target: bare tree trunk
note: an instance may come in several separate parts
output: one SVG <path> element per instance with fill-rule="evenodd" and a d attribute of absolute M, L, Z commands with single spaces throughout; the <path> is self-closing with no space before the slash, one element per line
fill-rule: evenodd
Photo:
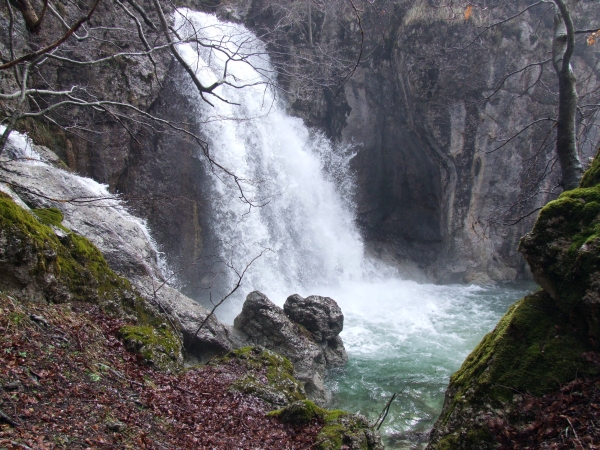
<path fill-rule="evenodd" d="M 38 18 L 38 16 L 30 0 L 15 0 L 16 4 L 20 10 L 25 22 L 28 29 L 29 30 L 34 33 L 38 33 L 48 5 L 48 1 L 46 0 L 44 2 L 43 10 Z"/>
<path fill-rule="evenodd" d="M 574 47 L 575 31 L 569 10 L 564 0 L 554 0 L 557 7 L 554 23 L 553 54 L 553 62 L 559 84 L 559 98 L 557 128 L 557 140 L 556 149 L 561 167 L 563 189 L 568 190 L 578 187 L 583 173 L 582 165 L 578 155 L 576 139 L 576 111 L 578 97 L 576 89 L 576 78 L 572 70 L 570 62 Z"/>

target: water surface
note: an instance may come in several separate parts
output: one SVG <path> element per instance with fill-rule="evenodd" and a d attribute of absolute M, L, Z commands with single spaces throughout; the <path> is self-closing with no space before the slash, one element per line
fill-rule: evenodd
<path fill-rule="evenodd" d="M 388 416 L 381 430 L 387 449 L 417 449 L 424 448 L 428 432 L 440 413 L 450 375 L 455 372 L 485 334 L 491 331 L 510 305 L 532 290 L 533 285 L 505 287 L 454 286 L 441 286 L 401 280 L 389 280 L 374 284 L 350 283 L 332 293 L 340 304 L 345 316 L 345 326 L 341 335 L 349 355 L 349 362 L 346 368 L 332 373 L 327 384 L 333 392 L 332 407 L 363 414 L 371 420 L 376 419 L 384 405 L 394 392 L 403 392 L 392 405 Z"/>

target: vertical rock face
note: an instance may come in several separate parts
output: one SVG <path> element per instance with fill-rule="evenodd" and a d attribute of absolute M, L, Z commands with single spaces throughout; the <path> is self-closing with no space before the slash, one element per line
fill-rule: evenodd
<path fill-rule="evenodd" d="M 525 262 L 516 250 L 518 239 L 531 227 L 534 215 L 523 217 L 549 200 L 548 194 L 559 182 L 554 174 L 538 182 L 539 174 L 552 166 L 551 123 L 540 123 L 515 139 L 506 140 L 536 119 L 554 116 L 556 80 L 550 70 L 544 70 L 543 79 L 549 90 L 536 87 L 521 95 L 539 74 L 534 69 L 548 49 L 553 15 L 543 15 L 535 8 L 511 22 L 487 32 L 465 50 L 461 50 L 470 22 L 479 25 L 495 18 L 510 15 L 507 8 L 522 4 L 490 5 L 484 12 L 475 8 L 469 21 L 447 21 L 441 8 L 432 8 L 428 0 L 387 2 L 384 9 L 366 8 L 361 18 L 365 35 L 362 63 L 338 94 L 326 90 L 307 98 L 300 95 L 302 87 L 296 81 L 284 80 L 291 111 L 333 138 L 357 144 L 353 167 L 356 173 L 358 221 L 368 243 L 376 253 L 393 260 L 414 262 L 439 281 L 483 282 L 515 279 L 527 273 Z M 131 124 L 127 130 L 110 117 L 89 119 L 96 138 L 89 142 L 53 128 L 46 138 L 53 141 L 70 168 L 109 185 L 112 190 L 131 196 L 130 205 L 147 220 L 162 250 L 178 269 L 194 261 L 211 245 L 205 222 L 210 213 L 204 171 L 197 147 L 166 133 L 159 133 Z M 58 89 L 84 84 L 99 96 L 118 101 L 126 100 L 142 109 L 180 123 L 195 124 L 194 108 L 180 91 L 183 78 L 169 56 L 157 56 L 155 69 L 147 59 L 136 59 L 130 64 L 108 64 L 96 73 L 85 67 L 73 67 L 52 60 L 35 84 L 41 89 L 49 83 Z M 358 53 L 360 39 L 353 11 L 342 9 L 338 16 L 322 15 L 315 7 L 312 19 L 314 46 L 340 50 L 349 61 Z M 277 23 L 277 16 L 264 0 L 244 0 L 229 8 L 227 1 L 211 2 L 211 8 L 232 20 L 243 21 L 255 30 L 265 30 Z M 277 42 L 287 53 L 276 63 L 293 63 L 298 50 L 307 51 L 308 41 L 302 30 L 286 28 Z M 94 17 L 98 25 L 125 26 L 128 18 L 101 3 Z M 573 63 L 576 73 L 585 73 L 596 64 L 592 53 L 578 43 Z M 74 57 L 102 56 L 102 44 L 88 39 L 74 46 Z M 581 2 L 578 11 L 580 26 L 596 16 L 588 13 L 594 2 Z M 530 65 L 532 69 L 502 82 L 505 73 Z M 6 25 L 1 37 L 2 53 L 8 54 Z M 195 273 L 181 273 L 182 282 L 194 284 Z M 594 91 L 596 78 L 591 77 L 585 89 Z M 522 219 L 511 227 L 502 226 L 501 222 Z M 318 68 L 308 67 L 304 75 L 318 74 Z M 591 154 L 591 145 L 581 146 L 584 156 Z M 284 0 L 282 11 L 293 2 Z M 28 50 L 20 41 L 17 50 Z"/>
<path fill-rule="evenodd" d="M 286 311 L 272 303 L 264 294 L 254 291 L 247 296 L 242 311 L 234 320 L 234 327 L 246 335 L 249 344 L 263 346 L 288 358 L 294 366 L 296 378 L 306 383 L 306 393 L 317 402 L 324 402 L 327 397 L 324 385 L 325 369 L 344 365 L 347 361 L 347 356 L 342 342 L 338 335 L 343 325 L 343 316 L 340 309 L 332 299 L 316 296 L 312 296 L 305 299 L 297 295 L 291 296 L 286 302 Z M 292 316 L 286 315 L 289 310 L 293 311 Z M 303 322 L 296 322 L 294 318 L 298 318 Z"/>
<path fill-rule="evenodd" d="M 489 3 L 485 9 L 474 8 L 469 20 L 447 20 L 450 11 L 425 0 L 399 0 L 378 8 L 365 8 L 361 16 L 365 38 L 362 63 L 339 94 L 303 98 L 301 88 L 290 82 L 290 109 L 316 127 L 326 129 L 333 138 L 358 143 L 354 163 L 358 184 L 358 219 L 366 239 L 376 251 L 397 261 L 415 261 L 438 281 L 479 282 L 510 280 L 527 275 L 526 263 L 516 250 L 519 238 L 532 227 L 534 216 L 525 216 L 554 197 L 547 194 L 558 184 L 557 173 L 538 180 L 553 162 L 553 131 L 551 121 L 541 122 L 515 139 L 507 140 L 536 120 L 555 116 L 556 97 L 540 85 L 528 89 L 539 75 L 552 92 L 558 87 L 553 70 L 533 70 L 549 51 L 552 33 L 552 14 L 534 8 L 514 20 L 488 31 L 471 43 L 467 38 L 476 28 L 513 15 L 525 2 Z M 341 48 L 357 56 L 360 40 L 352 10 L 336 15 L 314 16 L 314 36 L 322 50 Z M 577 42 L 574 69 L 585 80 L 597 61 L 583 40 Z M 256 0 L 247 21 L 254 27 L 267 27 L 271 16 L 260 14 L 262 3 Z M 306 39 L 299 30 L 287 43 L 291 55 L 307 48 Z M 591 3 L 581 2 L 576 13 L 581 26 L 589 20 Z M 580 147 L 585 157 L 594 153 L 597 138 Z M 505 75 L 529 65 L 529 70 L 504 80 Z"/>

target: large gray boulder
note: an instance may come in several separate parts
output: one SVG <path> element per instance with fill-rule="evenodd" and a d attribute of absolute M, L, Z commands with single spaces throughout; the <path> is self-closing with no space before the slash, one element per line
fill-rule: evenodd
<path fill-rule="evenodd" d="M 327 392 L 324 386 L 324 379 L 327 368 L 343 365 L 348 360 L 340 338 L 336 335 L 332 338 L 330 347 L 328 341 L 318 340 L 306 327 L 292 321 L 283 309 L 274 304 L 262 293 L 255 291 L 247 296 L 241 312 L 234 320 L 234 327 L 246 334 L 248 343 L 255 345 L 261 345 L 286 357 L 294 364 L 296 378 L 305 383 L 305 389 L 310 398 L 319 403 L 324 403 L 327 399 Z"/>
<path fill-rule="evenodd" d="M 248 344 L 260 345 L 284 356 L 290 360 L 294 366 L 296 378 L 305 383 L 305 389 L 308 395 L 318 402 L 324 402 L 326 398 L 326 391 L 324 385 L 324 377 L 326 369 L 326 360 L 320 345 L 300 329 L 298 325 L 291 322 L 282 309 L 274 304 L 262 293 L 255 291 L 247 296 L 241 312 L 234 320 L 234 327 L 247 335 Z"/>
<path fill-rule="evenodd" d="M 347 354 L 342 341 L 339 335 L 343 328 L 344 317 L 341 309 L 335 301 L 328 297 L 316 296 L 311 296 L 304 298 L 297 294 L 288 297 L 284 305 L 284 311 L 290 320 L 302 326 L 312 334 L 314 338 L 322 347 L 328 368 L 341 367 L 347 363 L 348 359 Z"/>
<path fill-rule="evenodd" d="M 288 297 L 284 305 L 284 311 L 291 320 L 303 326 L 314 335 L 316 340 L 320 342 L 334 339 L 342 331 L 344 318 L 341 310 L 335 301 L 329 297 L 311 296 L 304 298 L 297 294 Z"/>

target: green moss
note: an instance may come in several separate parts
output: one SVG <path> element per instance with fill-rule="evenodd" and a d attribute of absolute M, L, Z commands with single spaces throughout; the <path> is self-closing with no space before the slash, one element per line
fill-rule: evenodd
<path fill-rule="evenodd" d="M 6 239 L 5 256 L 14 267 L 27 267 L 30 272 L 30 283 L 38 283 L 47 301 L 59 302 L 72 300 L 97 303 L 107 312 L 118 314 L 125 312 L 134 315 L 141 324 L 159 324 L 163 322 L 146 305 L 143 299 L 136 294 L 128 280 L 119 276 L 112 271 L 101 253 L 88 239 L 73 232 L 61 225 L 62 213 L 56 208 L 40 209 L 34 210 L 35 216 L 19 206 L 7 195 L 0 193 L 0 236 Z M 59 238 L 49 225 L 61 227 L 67 234 Z"/>
<path fill-rule="evenodd" d="M 317 436 L 316 445 L 316 449 L 321 450 L 339 450 L 343 448 L 352 448 L 366 450 L 377 448 L 382 448 L 371 427 L 367 420 L 362 416 L 344 413 L 339 415 L 336 412 L 337 418 L 330 417 L 325 419 L 325 424 Z"/>
<path fill-rule="evenodd" d="M 541 268 L 555 290 L 559 306 L 567 313 L 581 304 L 586 291 L 589 287 L 590 276 L 600 270 L 600 186 L 580 188 L 565 192 L 556 200 L 549 203 L 541 211 L 532 233 L 522 240 L 521 247 L 529 257 L 540 258 Z"/>
<path fill-rule="evenodd" d="M 432 446 L 432 450 L 448 450 L 471 449 L 478 449 L 480 450 L 496 448 L 493 440 L 488 430 L 480 428 L 473 429 L 463 434 L 457 432 L 449 435 L 445 436 Z"/>
<path fill-rule="evenodd" d="M 590 167 L 584 174 L 580 183 L 580 187 L 584 188 L 596 186 L 596 185 L 600 184 L 600 148 Z"/>
<path fill-rule="evenodd" d="M 46 225 L 52 225 L 60 228 L 66 231 L 67 230 L 62 224 L 64 217 L 62 213 L 59 209 L 53 207 L 51 208 L 40 208 L 32 210 L 41 222 Z"/>
<path fill-rule="evenodd" d="M 317 444 L 316 448 L 320 450 L 337 450 L 341 449 L 343 442 L 343 437 L 346 430 L 344 426 L 340 423 L 332 423 L 324 426 L 319 433 L 317 439 Z"/>
<path fill-rule="evenodd" d="M 324 423 L 323 427 L 317 437 L 316 448 L 322 450 L 339 450 L 344 444 L 355 443 L 359 443 L 359 448 L 369 449 L 369 440 L 365 431 L 372 433 L 366 420 L 358 416 L 353 415 L 341 410 L 328 410 L 320 407 L 310 400 L 299 400 L 281 409 L 270 412 L 268 416 L 278 418 L 284 422 L 296 426 L 300 426 L 308 423 L 314 420 L 318 420 Z M 357 448 L 355 445 L 350 448 Z"/>
<path fill-rule="evenodd" d="M 166 325 L 161 326 L 157 328 L 149 325 L 138 326 L 132 325 L 123 326 L 119 331 L 119 335 L 123 340 L 128 349 L 141 355 L 148 364 L 151 364 L 162 370 L 173 371 L 181 370 L 182 364 L 181 346 L 180 342 Z"/>
<path fill-rule="evenodd" d="M 347 412 L 339 410 L 328 410 L 320 407 L 310 400 L 299 400 L 281 409 L 273 411 L 267 414 L 271 417 L 275 417 L 279 418 L 284 422 L 296 425 L 300 425 L 308 423 L 312 420 L 317 419 L 321 420 L 327 423 L 335 421 L 348 414 Z"/>
<path fill-rule="evenodd" d="M 220 360 L 215 361 L 215 364 L 226 362 L 236 359 L 244 365 L 251 372 L 232 384 L 232 389 L 254 395 L 274 405 L 284 405 L 306 398 L 302 384 L 294 378 L 294 369 L 292 363 L 286 358 L 271 351 L 258 347 L 243 347 L 227 354 Z M 259 372 L 265 374 L 266 382 L 257 375 Z"/>
<path fill-rule="evenodd" d="M 515 391 L 540 395 L 558 389 L 561 384 L 572 380 L 577 376 L 596 376 L 599 370 L 585 361 L 581 354 L 592 349 L 588 341 L 583 321 L 575 321 L 561 312 L 547 293 L 540 291 L 526 297 L 511 307 L 492 333 L 487 334 L 478 346 L 467 358 L 460 369 L 451 377 L 450 386 L 456 393 L 452 404 L 442 421 L 446 423 L 455 408 L 463 403 L 471 405 L 489 401 L 499 404 L 512 398 Z"/>

